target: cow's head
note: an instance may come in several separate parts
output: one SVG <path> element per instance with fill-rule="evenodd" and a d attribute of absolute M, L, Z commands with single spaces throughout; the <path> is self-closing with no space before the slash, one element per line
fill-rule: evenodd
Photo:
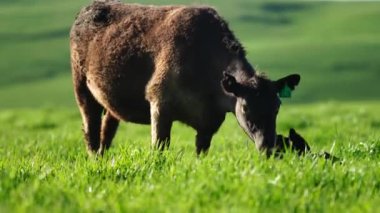
<path fill-rule="evenodd" d="M 235 113 L 236 116 L 240 125 L 249 136 L 255 143 L 257 149 L 264 152 L 268 155 L 270 155 L 275 147 L 276 135 L 276 120 L 281 102 L 278 94 L 285 88 L 289 90 L 293 90 L 300 80 L 300 76 L 297 74 L 287 76 L 276 81 L 272 81 L 263 76 L 257 75 L 243 82 L 238 82 L 234 76 L 229 74 L 225 73 L 222 81 L 222 85 L 225 91 L 236 98 Z"/>

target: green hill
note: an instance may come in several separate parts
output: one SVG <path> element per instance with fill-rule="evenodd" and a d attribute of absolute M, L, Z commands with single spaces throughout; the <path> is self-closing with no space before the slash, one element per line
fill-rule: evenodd
<path fill-rule="evenodd" d="M 296 72 L 301 74 L 303 78 L 300 86 L 294 97 L 295 102 L 304 102 L 327 100 L 373 100 L 379 98 L 380 86 L 377 82 L 380 76 L 380 30 L 378 26 L 380 18 L 380 3 L 372 2 L 329 3 L 325 2 L 293 2 L 289 3 L 271 2 L 258 2 L 243 0 L 223 2 L 215 1 L 176 1 L 176 3 L 213 5 L 230 22 L 230 26 L 247 49 L 250 61 L 260 70 L 268 73 L 270 77 L 276 78 L 286 74 Z M 0 4 L 0 62 L 0 107 L 25 107 L 45 105 L 53 105 L 74 106 L 71 85 L 69 59 L 69 30 L 76 14 L 82 6 L 87 5 L 90 1 L 75 1 L 41 0 L 29 1 L 25 0 L 9 1 L 2 0 Z M 138 1 L 142 3 L 168 4 L 174 1 Z"/>

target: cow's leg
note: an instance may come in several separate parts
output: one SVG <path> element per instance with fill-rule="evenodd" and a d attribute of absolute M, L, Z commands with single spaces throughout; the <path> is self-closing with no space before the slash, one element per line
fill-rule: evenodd
<path fill-rule="evenodd" d="M 102 155 L 104 152 L 106 150 L 110 148 L 113 139 L 117 130 L 119 124 L 119 120 L 113 116 L 112 115 L 108 110 L 103 117 L 102 122 L 101 128 L 100 143 L 100 149 L 99 147 L 98 153 Z"/>
<path fill-rule="evenodd" d="M 169 147 L 170 143 L 170 133 L 172 125 L 172 120 L 169 113 L 168 114 L 166 109 L 157 102 L 152 102 L 150 103 L 151 125 L 151 137 L 152 147 L 156 149 L 163 150 Z"/>
<path fill-rule="evenodd" d="M 89 90 L 86 84 L 85 80 L 81 80 L 78 78 L 74 78 L 74 89 L 76 98 L 80 111 L 82 118 L 83 126 L 83 130 L 86 144 L 89 154 L 95 154 L 99 148 L 100 144 L 100 138 L 101 120 L 103 108 L 95 99 Z"/>
<path fill-rule="evenodd" d="M 197 129 L 196 142 L 196 152 L 198 156 L 203 153 L 207 154 L 208 151 L 211 143 L 212 137 L 217 131 L 223 122 L 225 118 L 225 113 L 218 113 L 209 111 L 211 112 L 204 116 L 202 116 L 206 119 L 202 122 L 203 125 L 199 128 Z"/>
<path fill-rule="evenodd" d="M 210 146 L 212 137 L 214 133 L 212 133 L 201 131 L 197 131 L 196 140 L 196 152 L 198 156 L 202 153 L 207 154 L 208 150 Z"/>

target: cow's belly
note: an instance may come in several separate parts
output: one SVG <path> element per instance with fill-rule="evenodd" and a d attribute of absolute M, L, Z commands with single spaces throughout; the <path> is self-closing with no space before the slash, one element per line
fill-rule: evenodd
<path fill-rule="evenodd" d="M 121 120 L 123 120 L 129 122 L 141 124 L 150 124 L 150 107 L 148 102 L 144 100 L 126 99 L 122 99 L 124 100 L 119 100 L 118 103 L 108 103 L 110 104 L 110 108 L 109 109 L 113 115 Z"/>
<path fill-rule="evenodd" d="M 132 85 L 128 86 L 128 84 L 124 82 L 113 81 L 108 83 L 103 81 L 101 84 L 97 84 L 96 81 L 92 81 L 90 75 L 88 77 L 87 85 L 93 95 L 98 102 L 108 111 L 114 116 L 120 120 L 125 120 L 123 121 L 144 124 L 150 124 L 150 109 L 149 102 L 145 100 L 144 90 L 144 86 L 140 86 L 141 89 L 136 88 L 136 85 Z"/>

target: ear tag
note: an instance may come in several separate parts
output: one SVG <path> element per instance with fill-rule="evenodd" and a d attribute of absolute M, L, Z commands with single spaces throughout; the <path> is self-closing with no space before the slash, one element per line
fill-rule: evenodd
<path fill-rule="evenodd" d="M 279 92 L 279 96 L 282 98 L 289 98 L 291 97 L 291 93 L 292 91 L 290 87 L 286 84 L 285 84 L 284 88 Z"/>

